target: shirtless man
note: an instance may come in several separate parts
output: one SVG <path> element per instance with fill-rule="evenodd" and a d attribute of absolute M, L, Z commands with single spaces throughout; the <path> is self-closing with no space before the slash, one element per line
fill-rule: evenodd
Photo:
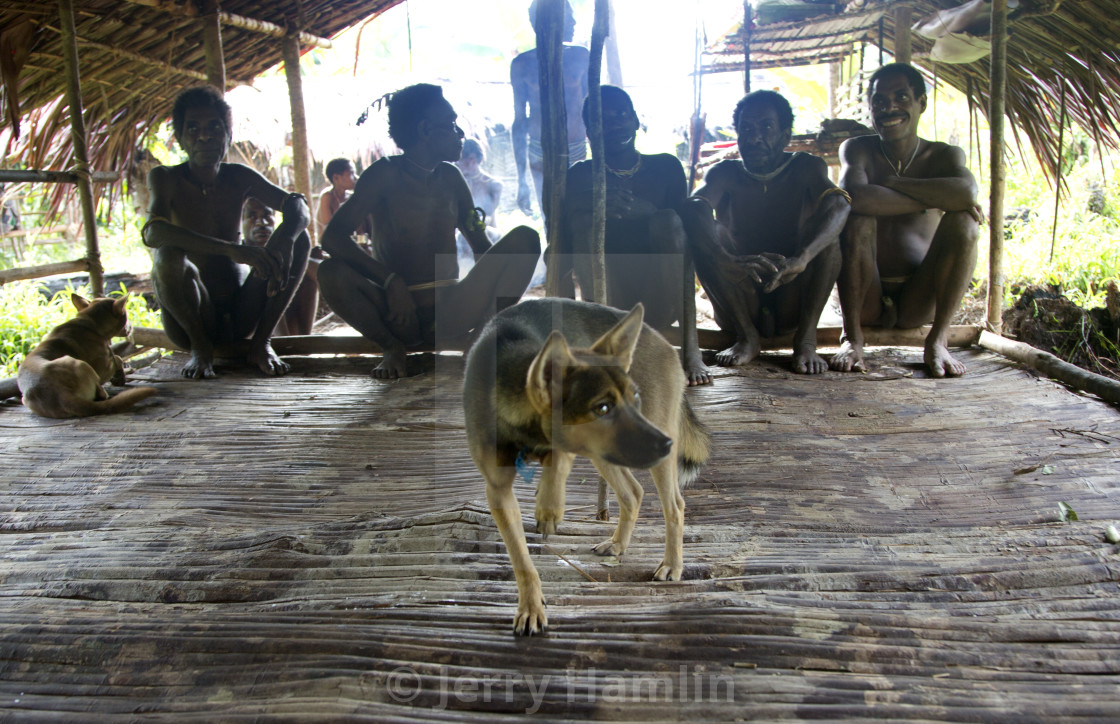
<path fill-rule="evenodd" d="M 687 195 L 687 181 L 680 160 L 669 154 L 640 154 L 634 146 L 640 122 L 628 94 L 615 86 L 601 85 L 604 153 L 607 175 L 607 218 L 605 238 L 608 304 L 627 310 L 640 300 L 645 306 L 645 321 L 656 329 L 665 330 L 675 321 L 681 320 L 683 365 L 690 385 L 711 384 L 711 375 L 700 355 L 696 334 L 695 273 L 685 259 L 686 238 L 678 212 Z M 567 247 L 582 290 L 591 289 L 590 248 L 592 217 L 592 161 L 582 161 L 569 168 L 567 175 Z M 588 103 L 584 101 L 583 118 L 587 123 Z"/>
<path fill-rule="evenodd" d="M 511 127 L 512 144 L 518 176 L 518 206 L 527 215 L 531 214 L 531 197 L 526 170 L 528 166 L 531 171 L 537 197 L 538 207 L 542 207 L 543 181 L 543 153 L 541 143 L 541 127 L 542 119 L 537 48 L 519 54 L 511 61 L 510 76 L 513 89 L 515 117 Z M 586 158 L 585 130 L 580 109 L 588 88 L 589 51 L 583 47 L 570 44 L 574 36 L 575 21 L 571 4 L 565 0 L 562 59 L 564 95 L 567 125 L 569 164 L 573 164 Z M 536 31 L 538 1 L 534 0 L 529 9 L 530 21 Z"/>
<path fill-rule="evenodd" d="M 975 201 L 978 187 L 961 148 L 918 137 L 918 119 L 928 105 L 924 79 L 911 65 L 891 64 L 878 69 L 870 78 L 867 92 L 875 135 L 850 138 L 840 148 L 842 187 L 852 195 L 852 211 L 842 237 L 843 264 L 838 286 L 844 319 L 845 340 L 830 364 L 833 369 L 847 371 L 864 369 L 864 339 L 861 324 L 914 328 L 933 321 L 925 343 L 924 360 L 934 377 L 963 375 L 967 368 L 949 354 L 947 343 L 951 320 L 968 287 L 975 266 L 981 212 Z"/>
<path fill-rule="evenodd" d="M 494 239 L 497 233 L 496 214 L 500 201 L 502 189 L 502 183 L 482 170 L 484 154 L 480 143 L 474 139 L 466 139 L 464 143 L 461 157 L 456 164 L 464 176 L 476 204 L 486 215 L 485 222 L 488 234 Z"/>
<path fill-rule="evenodd" d="M 214 88 L 198 87 L 182 92 L 175 101 L 172 113 L 173 133 L 189 160 L 174 167 L 158 166 L 149 171 L 150 214 L 141 236 L 153 252 L 152 282 L 161 310 L 164 328 L 170 340 L 191 353 L 182 373 L 186 378 L 214 378 L 214 346 L 252 336 L 247 359 L 267 375 L 284 375 L 290 367 L 273 352 L 269 339 L 295 292 L 306 268 L 311 243 L 305 229 L 311 216 L 303 196 L 288 193 L 245 165 L 223 162 L 231 140 L 231 110 Z M 283 220 L 263 247 L 243 243 L 240 238 L 242 206 L 250 195 L 283 214 Z"/>
<path fill-rule="evenodd" d="M 838 274 L 841 262 L 838 238 L 850 210 L 847 195 L 830 181 L 826 163 L 816 155 L 784 152 L 792 136 L 793 113 L 787 100 L 776 92 L 765 90 L 751 93 L 738 102 L 733 117 L 741 160 L 728 159 L 713 166 L 688 202 L 683 215 L 699 278 L 713 305 L 717 324 L 736 335 L 735 345 L 718 353 L 715 361 L 724 366 L 744 365 L 756 358 L 761 349 L 761 338 L 793 331 L 793 371 L 805 374 L 819 374 L 829 367 L 816 351 L 816 326 Z"/>
<path fill-rule="evenodd" d="M 524 226 L 517 227 L 491 247 L 467 184 L 454 162 L 460 158 L 464 134 L 456 124 L 456 113 L 437 85 L 417 84 L 394 93 L 388 104 L 389 133 L 403 153 L 375 161 L 359 177 L 353 195 L 340 207 L 322 234 L 322 243 L 329 256 L 318 268 L 322 294 L 336 314 L 383 349 L 383 359 L 371 374 L 380 379 L 406 376 L 406 347 L 458 338 L 483 324 L 496 311 L 516 303 L 528 285 L 541 252 L 538 232 Z M 468 274 L 459 282 L 455 230 L 465 234 L 477 261 Z M 350 235 L 368 216 L 372 218 L 372 256 L 363 251 Z"/>
<path fill-rule="evenodd" d="M 318 301 L 317 268 L 322 256 L 320 247 L 314 246 L 311 251 L 305 273 L 293 298 L 274 330 L 274 335 L 309 335 L 314 324 Z M 266 206 L 254 197 L 249 197 L 243 206 L 241 234 L 245 243 L 262 247 L 266 245 L 275 229 L 275 218 L 273 209 Z"/>
<path fill-rule="evenodd" d="M 353 164 L 348 158 L 335 158 L 328 162 L 323 173 L 331 185 L 320 194 L 316 217 L 320 228 L 325 228 L 336 211 L 349 196 L 354 189 L 357 178 Z"/>

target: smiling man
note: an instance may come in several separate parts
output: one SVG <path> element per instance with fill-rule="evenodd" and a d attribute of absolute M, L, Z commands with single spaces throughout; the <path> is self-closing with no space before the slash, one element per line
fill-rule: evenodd
<path fill-rule="evenodd" d="M 967 289 L 976 263 L 978 230 L 982 215 L 976 203 L 977 184 L 959 147 L 918 137 L 918 120 L 928 105 L 924 78 L 912 66 L 897 63 L 883 66 L 868 79 L 868 98 L 875 135 L 851 138 L 840 147 L 841 185 L 852 197 L 852 208 L 842 240 L 843 263 L 838 286 L 843 310 L 845 342 L 830 363 L 833 369 L 848 371 L 865 369 L 862 325 L 910 328 L 933 322 L 925 342 L 924 359 L 933 377 L 964 375 L 966 367 L 948 353 L 947 342 L 951 320 Z"/>
<path fill-rule="evenodd" d="M 700 355 L 696 334 L 695 276 L 684 257 L 686 242 L 684 229 L 678 212 L 686 197 L 687 185 L 681 161 L 669 154 L 640 154 L 634 146 L 640 123 L 627 92 L 608 84 L 601 87 L 605 166 L 607 180 L 605 241 L 608 303 L 620 309 L 630 309 L 639 301 L 645 305 L 645 322 L 662 331 L 677 320 L 681 321 L 683 364 L 689 385 L 709 384 L 712 378 Z M 592 220 L 592 161 L 581 161 L 570 168 L 567 175 L 567 247 L 573 254 L 570 260 L 583 291 L 591 289 L 590 243 Z M 589 106 L 585 100 L 582 113 L 586 124 Z"/>
<path fill-rule="evenodd" d="M 303 197 L 278 187 L 248 166 L 223 161 L 231 140 L 231 110 L 216 89 L 198 86 L 179 94 L 172 109 L 173 133 L 189 160 L 176 166 L 157 166 L 149 172 L 150 216 L 142 231 L 143 242 L 153 249 L 152 279 L 166 333 L 173 342 L 191 353 L 181 375 L 192 378 L 214 378 L 214 346 L 251 336 L 248 361 L 268 375 L 283 375 L 290 367 L 273 352 L 269 338 L 295 293 L 306 268 L 311 243 L 305 229 L 309 221 L 309 209 Z M 243 203 L 252 196 L 269 208 L 282 210 L 283 219 L 258 246 L 240 239 Z"/>
<path fill-rule="evenodd" d="M 817 353 L 816 327 L 840 269 L 839 235 L 850 210 L 847 195 L 830 181 L 825 161 L 815 155 L 785 152 L 792 135 L 793 113 L 787 100 L 776 92 L 765 90 L 751 93 L 738 102 L 733 118 L 738 137 L 739 160 L 724 160 L 712 167 L 689 201 L 683 215 L 698 275 L 712 303 L 719 327 L 735 334 L 736 344 L 716 355 L 716 362 L 724 366 L 744 365 L 756 358 L 761 349 L 761 338 L 793 331 L 793 370 L 803 374 L 819 374 L 829 367 Z"/>
<path fill-rule="evenodd" d="M 540 254 L 539 234 L 526 226 L 518 226 L 492 246 L 464 176 L 454 164 L 461 156 L 464 134 L 456 123 L 457 115 L 438 85 L 416 84 L 393 93 L 388 104 L 389 133 L 403 153 L 374 161 L 359 177 L 352 195 L 339 207 L 322 234 L 322 247 L 331 256 L 320 264 L 318 275 L 321 293 L 336 314 L 380 347 L 384 356 L 371 375 L 386 379 L 406 376 L 407 348 L 453 340 L 482 325 L 498 310 L 516 303 L 527 287 Z M 457 228 L 467 239 L 477 262 L 460 282 L 455 234 Z M 372 256 L 359 247 L 351 236 L 369 217 Z"/>

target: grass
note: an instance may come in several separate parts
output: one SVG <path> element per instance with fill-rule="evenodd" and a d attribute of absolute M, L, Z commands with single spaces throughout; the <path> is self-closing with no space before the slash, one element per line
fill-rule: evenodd
<path fill-rule="evenodd" d="M 42 285 L 35 282 L 16 282 L 0 286 L 0 378 L 15 376 L 19 365 L 27 355 L 51 329 L 74 316 L 75 310 L 71 301 L 71 293 L 76 292 L 89 299 L 91 294 L 88 287 L 62 290 L 49 298 L 42 293 Z M 127 305 L 130 321 L 137 326 L 161 326 L 158 312 L 149 311 L 144 300 L 141 296 L 132 296 Z M 109 292 L 108 296 L 115 297 L 123 295 L 125 291 L 123 285 L 119 291 Z"/>

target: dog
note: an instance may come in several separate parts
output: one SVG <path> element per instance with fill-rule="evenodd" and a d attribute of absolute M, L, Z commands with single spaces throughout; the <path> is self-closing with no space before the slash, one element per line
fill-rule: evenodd
<path fill-rule="evenodd" d="M 125 377 L 123 360 L 111 350 L 110 342 L 113 337 L 130 335 L 131 331 L 126 308 L 128 294 L 117 299 L 101 298 L 90 301 L 77 294 L 71 294 L 71 300 L 78 312 L 75 317 L 54 328 L 29 354 L 20 365 L 17 378 L 24 405 L 37 415 L 50 418 L 69 418 L 119 412 L 129 408 L 158 391 L 153 387 L 130 388 L 110 398 L 103 384 L 108 381 L 124 385 Z"/>
<path fill-rule="evenodd" d="M 643 320 L 644 309 L 640 302 L 628 313 L 605 306 L 572 300 L 547 298 L 526 300 L 497 314 L 482 331 L 466 357 L 463 398 L 469 452 L 486 481 L 487 502 L 510 556 L 518 588 L 518 606 L 513 625 L 515 635 L 532 635 L 548 628 L 539 575 L 531 560 L 513 487 L 515 475 L 527 459 L 540 460 L 543 468 L 534 506 L 538 533 L 555 533 L 564 515 L 566 480 L 577 455 L 588 457 L 614 491 L 619 503 L 619 520 L 612 537 L 593 547 L 595 554 L 619 556 L 628 548 L 644 491 L 629 468 L 651 469 L 664 513 L 666 527 L 664 558 L 652 577 L 656 580 L 679 580 L 683 569 L 683 500 L 679 489 L 695 478 L 710 449 L 710 435 L 695 416 L 684 395 L 686 381 L 676 350 Z"/>

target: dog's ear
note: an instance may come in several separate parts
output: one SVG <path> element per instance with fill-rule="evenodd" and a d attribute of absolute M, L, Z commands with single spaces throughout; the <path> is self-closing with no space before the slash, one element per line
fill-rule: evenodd
<path fill-rule="evenodd" d="M 125 313 L 130 294 L 126 292 L 124 295 L 118 298 L 113 302 L 114 312 L 118 314 L 122 314 Z"/>
<path fill-rule="evenodd" d="M 527 395 L 535 410 L 542 413 L 551 408 L 552 394 L 552 385 L 559 380 L 562 368 L 575 362 L 566 340 L 561 332 L 553 331 L 531 364 L 527 374 L 526 387 Z"/>
<path fill-rule="evenodd" d="M 71 293 L 71 300 L 73 305 L 79 312 L 84 310 L 90 305 L 90 301 L 76 293 Z"/>
<path fill-rule="evenodd" d="M 639 301 L 629 313 L 612 328 L 598 339 L 592 346 L 591 350 L 597 354 L 617 358 L 619 366 L 628 373 L 632 360 L 633 352 L 641 332 L 644 314 L 644 306 Z"/>

